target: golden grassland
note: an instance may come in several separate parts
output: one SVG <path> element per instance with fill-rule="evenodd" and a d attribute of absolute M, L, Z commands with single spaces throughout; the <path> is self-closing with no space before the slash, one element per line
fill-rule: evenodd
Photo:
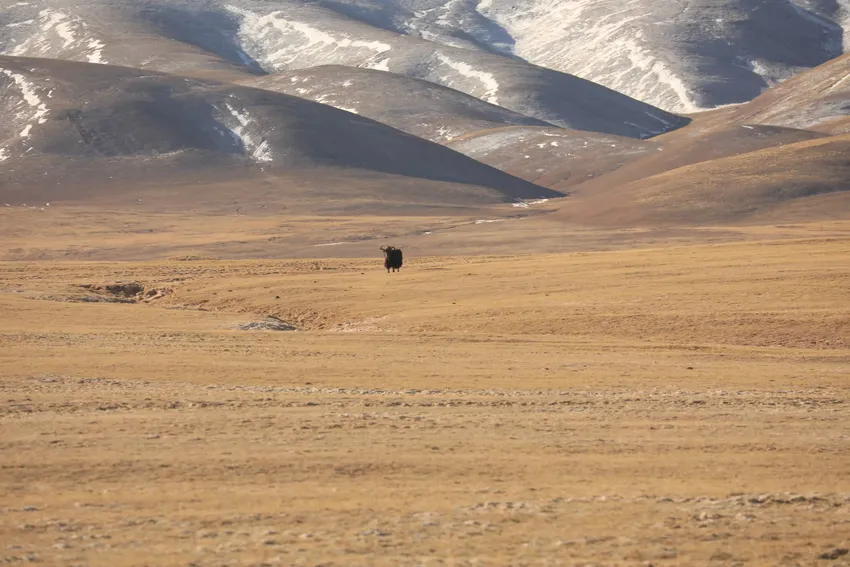
<path fill-rule="evenodd" d="M 318 258 L 380 258 L 379 244 L 392 244 L 402 247 L 411 258 L 438 256 L 580 252 L 762 240 L 795 239 L 806 237 L 842 237 L 850 235 L 850 222 L 843 220 L 839 205 L 834 216 L 817 213 L 816 206 L 805 216 L 806 203 L 797 203 L 802 216 L 797 219 L 776 218 L 769 223 L 718 223 L 714 226 L 665 223 L 642 226 L 607 227 L 565 222 L 563 216 L 577 216 L 595 201 L 592 196 L 555 200 L 525 208 L 502 205 L 415 210 L 411 207 L 397 211 L 385 208 L 381 214 L 335 213 L 289 213 L 277 206 L 254 202 L 244 205 L 242 212 L 197 210 L 143 203 L 135 206 L 53 204 L 22 207 L 0 207 L 0 261 L 43 261 L 86 260 L 131 261 L 201 259 Z"/>
<path fill-rule="evenodd" d="M 850 523 L 850 237 L 811 231 L 796 238 L 537 255 L 410 257 L 400 274 L 387 274 L 376 259 L 101 262 L 0 262 L 0 561 L 76 565 L 848 565 Z M 240 331 L 238 325 L 272 315 L 298 327 L 296 332 Z M 750 235 L 771 236 L 776 229 L 750 227 Z M 140 289 L 106 287 L 138 281 Z"/>

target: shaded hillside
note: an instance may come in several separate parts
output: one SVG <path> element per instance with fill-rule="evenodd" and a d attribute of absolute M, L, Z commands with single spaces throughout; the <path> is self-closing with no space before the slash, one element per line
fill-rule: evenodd
<path fill-rule="evenodd" d="M 735 114 L 735 120 L 742 122 L 773 125 L 832 132 L 850 117 L 850 53 L 831 61 L 817 68 L 801 74 L 771 89 L 753 101 L 739 108 Z"/>
<path fill-rule="evenodd" d="M 609 173 L 589 178 L 579 186 L 573 186 L 572 190 L 578 193 L 604 191 L 609 187 L 622 185 L 685 166 L 743 154 L 764 149 L 825 137 L 821 133 L 777 127 L 749 125 L 704 124 L 698 121 L 686 128 L 651 141 L 652 150 L 627 161 L 618 160 L 619 167 L 608 167 Z M 604 144 L 594 159 L 606 164 Z"/>
<path fill-rule="evenodd" d="M 278 73 L 245 81 L 244 84 L 309 99 L 364 116 L 425 139 L 442 143 L 469 133 L 509 125 L 548 126 L 545 122 L 516 113 L 486 102 L 456 90 L 425 81 L 383 71 L 361 68 L 338 66 L 320 66 L 302 70 Z"/>
<path fill-rule="evenodd" d="M 492 104 L 558 126 L 636 137 L 647 137 L 679 127 L 687 120 L 586 80 L 533 65 L 519 59 L 480 50 L 450 47 L 369 24 L 337 5 L 329 7 L 286 0 L 263 2 L 236 0 L 226 3 L 185 0 L 138 2 L 131 0 L 90 1 L 34 0 L 28 3 L 0 8 L 0 20 L 7 22 L 0 29 L 0 53 L 110 63 L 182 74 L 201 75 L 210 72 L 232 81 L 262 73 L 297 70 L 324 65 L 341 65 L 379 69 L 449 87 Z"/>
<path fill-rule="evenodd" d="M 582 77 L 670 111 L 688 112 L 751 100 L 765 89 L 805 69 L 815 67 L 842 53 L 850 11 L 849 0 L 690 0 L 686 2 L 647 0 L 625 3 L 615 0 L 536 0 L 518 3 L 510 0 L 353 0 L 326 2 L 337 10 L 355 15 L 374 24 L 447 45 L 505 53 L 548 68 Z"/>
<path fill-rule="evenodd" d="M 31 0 L 26 2 L 8 2 L 0 8 L 0 55 L 36 57 L 136 67 L 226 80 L 262 74 L 262 69 L 245 55 L 231 37 L 239 26 L 235 19 L 218 9 L 204 8 L 199 3 L 194 10 L 188 10 L 179 3 L 151 2 L 118 2 L 114 0 L 102 0 L 85 2 L 61 0 Z"/>
<path fill-rule="evenodd" d="M 490 130 L 463 137 L 449 143 L 449 147 L 506 172 L 541 185 L 562 190 L 569 190 L 579 185 L 658 151 L 658 146 L 650 142 L 615 136 L 553 128 L 514 127 Z"/>
<path fill-rule="evenodd" d="M 102 65 L 19 58 L 0 58 L 0 109 L 11 118 L 0 125 L 0 149 L 2 176 L 0 195 L 7 197 L 11 191 L 24 195 L 35 186 L 54 187 L 76 171 L 92 175 L 91 182 L 104 181 L 108 171 L 140 180 L 177 176 L 183 181 L 216 179 L 220 174 L 233 178 L 260 174 L 269 175 L 302 171 L 304 175 L 317 168 L 347 169 L 454 184 L 457 198 L 463 200 L 464 185 L 490 190 L 491 199 L 510 200 L 520 197 L 556 196 L 552 192 L 505 174 L 451 150 L 359 116 L 299 98 L 263 90 Z"/>

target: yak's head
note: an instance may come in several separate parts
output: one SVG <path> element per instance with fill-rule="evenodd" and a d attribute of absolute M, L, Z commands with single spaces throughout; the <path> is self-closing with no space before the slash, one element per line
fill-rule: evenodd
<path fill-rule="evenodd" d="M 386 246 L 388 247 L 381 246 L 380 248 L 385 254 L 385 255 L 389 254 L 390 251 L 395 250 L 395 247 L 393 246 Z"/>

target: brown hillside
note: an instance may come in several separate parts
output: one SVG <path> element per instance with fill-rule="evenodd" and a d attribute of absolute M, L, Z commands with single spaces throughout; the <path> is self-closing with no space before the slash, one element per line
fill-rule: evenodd
<path fill-rule="evenodd" d="M 704 225 L 754 221 L 760 218 L 805 220 L 850 217 L 850 136 L 817 139 L 690 165 L 621 185 L 609 185 L 606 189 L 586 194 L 557 213 L 556 217 L 573 221 L 615 225 L 638 224 L 699 224 Z"/>
<path fill-rule="evenodd" d="M 823 64 L 777 85 L 752 101 L 738 108 L 735 113 L 735 121 L 808 129 L 829 132 L 836 132 L 831 126 L 837 121 L 846 120 L 850 114 L 850 54 L 846 54 Z"/>
<path fill-rule="evenodd" d="M 352 190 L 351 199 L 365 196 L 343 182 L 329 187 L 316 181 L 335 178 L 330 172 L 351 171 L 353 179 L 373 178 L 367 197 L 380 201 L 383 190 L 396 195 L 396 187 L 405 187 L 411 203 L 458 204 L 511 201 L 517 198 L 556 197 L 557 193 L 506 174 L 449 149 L 360 116 L 300 98 L 248 87 L 104 65 L 39 59 L 0 57 L 0 84 L 4 87 L 0 107 L 10 118 L 0 125 L 0 200 L 13 204 L 47 200 L 112 199 L 118 193 L 137 199 L 136 188 L 180 187 L 180 192 L 213 183 L 244 181 L 233 187 L 233 199 L 255 191 L 278 190 L 280 202 L 304 196 L 287 193 L 289 185 L 310 186 L 317 202 Z M 203 200 L 214 192 L 194 190 L 184 201 Z M 419 185 L 398 181 L 399 177 L 419 180 Z M 258 186 L 257 180 L 270 180 L 271 186 Z"/>

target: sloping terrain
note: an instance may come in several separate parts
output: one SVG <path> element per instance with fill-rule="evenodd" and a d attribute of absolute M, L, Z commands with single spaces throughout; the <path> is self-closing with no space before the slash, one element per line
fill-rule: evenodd
<path fill-rule="evenodd" d="M 59 199 L 70 176 L 90 186 L 111 185 L 105 178 L 115 174 L 137 179 L 140 184 L 162 181 L 161 177 L 207 183 L 224 175 L 234 179 L 321 169 L 350 170 L 452 184 L 429 197 L 434 185 L 423 184 L 420 195 L 433 200 L 448 198 L 467 203 L 476 199 L 508 201 L 519 197 L 557 196 L 557 194 L 505 174 L 448 149 L 359 116 L 299 98 L 262 90 L 101 65 L 20 58 L 1 58 L 2 111 L 11 118 L 0 125 L 0 150 L 2 174 L 0 198 L 22 203 L 37 190 L 49 190 Z M 325 192 L 317 190 L 316 200 L 343 189 L 337 184 Z"/>
<path fill-rule="evenodd" d="M 584 192 L 581 197 L 554 214 L 560 218 L 575 221 L 613 225 L 657 224 L 672 225 L 706 225 L 777 220 L 850 219 L 850 135 L 815 139 L 698 163 L 682 167 L 622 184 L 607 182 L 603 190 Z"/>
<path fill-rule="evenodd" d="M 813 70 L 801 74 L 769 90 L 753 101 L 740 107 L 734 115 L 737 122 L 765 124 L 820 131 L 832 132 L 850 117 L 850 53 L 826 63 Z"/>
<path fill-rule="evenodd" d="M 686 120 L 577 77 L 535 66 L 520 60 L 481 51 L 444 46 L 382 30 L 321 6 L 281 2 L 278 10 L 272 11 L 273 5 L 264 5 L 263 11 L 235 10 L 242 18 L 241 38 L 247 52 L 267 69 L 276 71 L 306 68 L 329 63 L 374 68 L 424 80 L 455 89 L 504 108 L 563 127 L 638 137 L 647 137 L 682 126 Z"/>
<path fill-rule="evenodd" d="M 539 0 L 519 7 L 503 0 L 476 2 L 469 0 L 353 0 L 304 3 L 297 0 L 255 1 L 150 0 L 143 3 L 121 0 L 91 1 L 33 0 L 0 6 L 0 53 L 101 62 L 179 73 L 232 79 L 270 72 L 333 64 L 389 70 L 454 88 L 481 99 L 560 126 L 632 136 L 635 132 L 576 123 L 568 105 L 581 104 L 582 90 L 603 93 L 586 84 L 567 81 L 561 74 L 570 73 L 671 112 L 691 112 L 751 100 L 770 86 L 842 54 L 845 24 L 850 20 L 850 2 L 727 0 L 695 0 L 684 4 L 643 0 L 623 9 L 613 0 Z M 625 119 L 637 125 L 644 136 L 673 128 L 636 113 Z M 560 73 L 540 75 L 534 64 Z M 672 118 L 647 107 L 643 109 L 676 124 Z M 529 98 L 510 91 L 521 88 L 532 92 Z M 609 102 L 637 109 L 608 95 Z M 569 82 L 572 93 L 563 92 Z"/>
<path fill-rule="evenodd" d="M 235 33 L 237 25 L 225 12 L 204 10 L 201 3 L 195 11 L 188 12 L 177 3 L 123 2 L 108 0 L 93 2 L 71 2 L 63 0 L 34 0 L 26 2 L 7 2 L 0 6 L 0 54 L 58 59 L 136 67 L 226 80 L 262 74 L 262 69 L 245 55 L 229 36 Z"/>
<path fill-rule="evenodd" d="M 560 196 L 539 185 L 599 201 L 590 219 L 600 220 L 629 200 L 616 195 L 623 188 L 682 168 L 817 139 L 847 129 L 847 57 L 840 57 L 775 87 L 751 103 L 704 113 L 689 121 L 591 82 L 523 60 L 573 61 L 576 42 L 583 42 L 582 64 L 655 98 L 697 109 L 716 104 L 724 97 L 747 99 L 769 84 L 840 52 L 843 3 L 778 4 L 771 9 L 748 0 L 694 1 L 683 7 L 653 7 L 649 1 L 598 17 L 609 4 L 551 0 L 512 10 L 498 2 L 348 2 L 151 0 L 141 3 L 128 1 L 33 0 L 0 6 L 0 51 L 77 60 L 88 64 L 42 59 L 9 59 L 1 71 L 3 112 L 12 118 L 0 124 L 1 197 L 12 204 L 66 200 L 81 202 L 96 196 L 111 207 L 152 196 L 156 202 L 187 205 L 201 185 L 207 210 L 239 211 L 246 207 L 307 212 L 364 211 L 377 204 L 395 212 L 451 207 Z M 822 186 L 834 182 L 836 165 L 827 159 Z M 729 222 L 746 215 L 736 204 L 728 213 Z M 544 8 L 560 16 L 547 23 L 540 19 Z M 122 69 L 93 63 L 117 63 L 141 69 Z M 193 75 L 159 75 L 159 68 Z M 682 203 L 697 202 L 683 189 Z M 644 201 L 633 218 L 645 218 Z M 453 152 L 425 141 L 448 144 Z M 687 213 L 682 222 L 699 222 Z"/>
<path fill-rule="evenodd" d="M 753 101 L 743 105 L 703 113 L 686 127 L 655 138 L 648 143 L 655 149 L 626 162 L 606 157 L 604 146 L 594 153 L 596 160 L 606 165 L 609 172 L 568 187 L 575 197 L 588 197 L 570 205 L 564 212 L 564 218 L 586 222 L 620 224 L 653 222 L 694 224 L 739 222 L 743 219 L 773 218 L 816 219 L 843 218 L 848 214 L 848 204 L 844 197 L 846 165 L 840 156 L 847 139 L 828 136 L 845 134 L 850 125 L 850 83 L 847 79 L 849 56 L 842 56 L 774 87 Z M 552 187 L 565 187 L 514 168 L 507 170 Z M 484 161 L 500 167 L 500 161 L 481 156 Z"/>
<path fill-rule="evenodd" d="M 490 130 L 461 138 L 448 144 L 454 149 L 497 168 L 541 185 L 575 193 L 605 191 L 607 187 L 621 185 L 684 166 L 792 143 L 825 137 L 822 133 L 787 128 L 750 125 L 729 125 L 727 116 L 708 120 L 700 119 L 692 125 L 648 141 L 560 129 L 515 127 Z"/>
<path fill-rule="evenodd" d="M 239 66 L 233 80 L 263 72 L 277 72 L 333 64 L 385 70 L 452 88 L 506 109 L 563 127 L 645 138 L 680 126 L 688 121 L 583 79 L 484 51 L 455 48 L 396 33 L 364 22 L 335 9 L 288 0 L 261 3 L 250 0 L 235 0 L 231 3 L 178 0 L 140 4 L 126 0 L 81 3 L 62 0 L 35 0 L 23 8 L 12 5 L 0 13 L 4 25 L 2 54 L 60 57 L 88 61 L 107 61 L 140 68 L 187 74 L 199 74 L 197 54 L 215 59 L 219 75 L 229 76 L 229 66 Z M 148 53 L 148 41 L 157 54 L 167 45 L 179 46 L 171 57 L 162 58 Z M 108 43 L 102 37 L 111 32 L 117 38 Z M 134 46 L 135 36 L 145 40 Z M 93 55 L 95 42 L 100 55 Z M 128 44 L 121 38 L 126 30 Z"/>
<path fill-rule="evenodd" d="M 753 125 L 729 125 L 727 119 L 717 121 L 713 120 L 701 120 L 686 129 L 652 140 L 653 151 L 614 170 L 603 177 L 588 180 L 583 190 L 592 192 L 609 185 L 621 185 L 688 165 L 715 160 L 770 148 L 826 137 L 827 134 L 781 127 Z M 605 159 L 603 152 L 597 159 Z"/>
<path fill-rule="evenodd" d="M 298 71 L 282 72 L 246 81 L 244 84 L 306 98 L 367 117 L 422 138 L 441 143 L 474 132 L 510 125 L 551 126 L 545 122 L 513 112 L 452 89 L 421 80 L 383 71 L 361 68 L 338 66 L 319 66 Z"/>
<path fill-rule="evenodd" d="M 383 1 L 359 2 L 375 8 L 359 10 L 363 17 L 379 22 L 387 11 L 392 11 L 394 27 L 430 40 L 514 54 L 532 63 L 582 77 L 673 112 L 691 112 L 724 104 L 746 102 L 772 84 L 842 54 L 844 29 L 850 19 L 850 3 L 846 0 L 823 1 L 797 0 L 690 0 L 686 2 L 643 0 L 625 5 L 617 0 L 540 0 L 518 4 L 509 0 L 394 0 L 390 10 Z"/>
<path fill-rule="evenodd" d="M 634 140 L 630 138 L 552 128 L 511 127 L 491 130 L 462 137 L 449 143 L 449 147 L 501 170 L 543 186 L 567 190 L 658 151 L 659 147 L 651 142 Z"/>

